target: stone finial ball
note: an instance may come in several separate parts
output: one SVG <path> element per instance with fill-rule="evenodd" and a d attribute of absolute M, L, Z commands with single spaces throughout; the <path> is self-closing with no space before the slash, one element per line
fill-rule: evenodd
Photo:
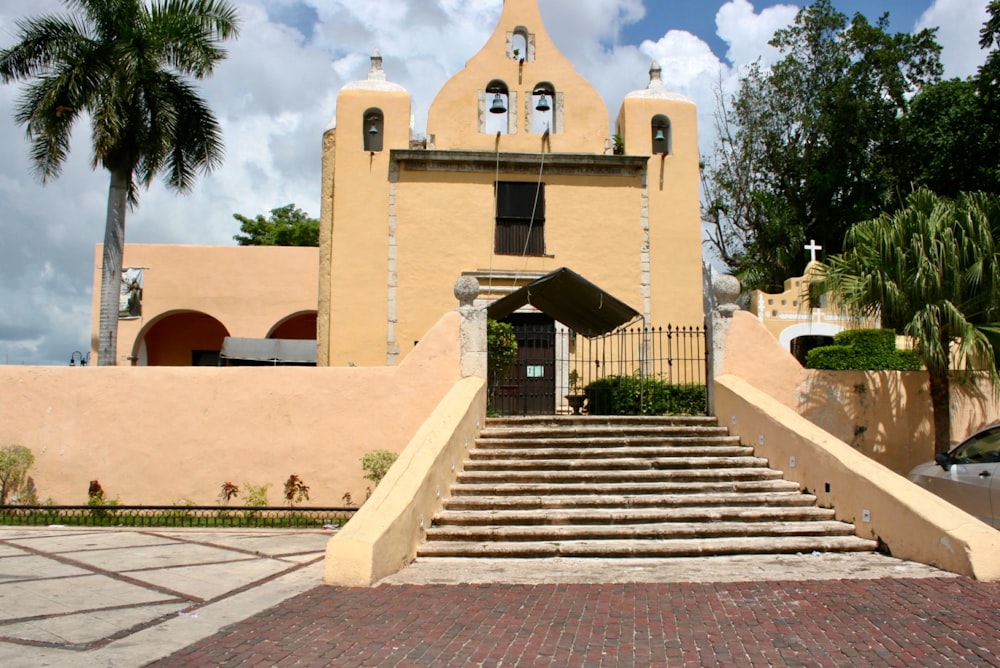
<path fill-rule="evenodd" d="M 717 303 L 721 305 L 734 304 L 737 300 L 741 291 L 741 286 L 739 280 L 733 276 L 728 275 L 715 275 L 713 282 L 713 288 Z"/>
<path fill-rule="evenodd" d="M 475 299 L 478 295 L 480 291 L 480 283 L 475 277 L 469 276 L 461 276 L 456 282 L 454 288 L 454 296 L 459 301 L 461 306 L 472 306 Z"/>

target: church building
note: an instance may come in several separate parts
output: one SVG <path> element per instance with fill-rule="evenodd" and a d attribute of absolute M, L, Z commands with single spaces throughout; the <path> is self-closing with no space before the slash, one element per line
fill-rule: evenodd
<path fill-rule="evenodd" d="M 392 82 L 376 49 L 367 78 L 347 85 L 339 92 L 333 126 L 323 134 L 320 249 L 125 245 L 124 266 L 143 270 L 119 326 L 119 364 L 150 365 L 216 364 L 226 338 L 315 338 L 318 366 L 391 366 L 400 363 L 442 313 L 456 308 L 452 289 L 459 276 L 473 276 L 482 288 L 476 304 L 486 306 L 529 285 L 524 304 L 507 318 L 552 328 L 574 328 L 531 302 L 531 283 L 561 270 L 576 277 L 597 301 L 587 307 L 596 312 L 613 299 L 648 326 L 702 326 L 703 316 L 697 117 L 694 103 L 664 86 L 657 63 L 650 68 L 648 86 L 625 96 L 613 126 L 604 100 L 557 49 L 545 29 L 536 0 L 505 0 L 499 23 L 486 44 L 440 89 L 429 110 L 426 133 L 417 141 L 411 127 L 411 97 L 403 87 Z M 93 337 L 96 342 L 98 308 L 94 305 Z"/>
<path fill-rule="evenodd" d="M 506 0 L 498 26 L 483 48 L 439 92 L 429 110 L 426 142 L 411 142 L 409 93 L 389 81 L 376 51 L 368 78 L 348 85 L 338 95 L 335 127 L 324 136 L 318 334 L 319 364 L 393 365 L 403 358 L 441 313 L 453 307 L 452 286 L 460 275 L 475 276 L 483 289 L 479 301 L 484 305 L 564 266 L 630 306 L 649 324 L 700 325 L 703 321 L 696 105 L 666 88 L 654 62 L 648 86 L 625 97 L 613 132 L 605 104 L 595 89 L 556 48 L 545 29 L 536 0 Z"/>

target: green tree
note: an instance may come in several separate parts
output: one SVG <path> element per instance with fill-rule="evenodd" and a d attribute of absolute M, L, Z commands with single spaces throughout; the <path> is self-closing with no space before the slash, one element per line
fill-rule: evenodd
<path fill-rule="evenodd" d="M 238 23 L 235 9 L 223 0 L 63 0 L 74 12 L 67 16 L 43 16 L 18 22 L 17 44 L 0 52 L 0 78 L 4 83 L 29 82 L 17 106 L 15 119 L 26 126 L 34 164 L 44 181 L 58 176 L 69 150 L 73 124 L 83 115 L 90 116 L 94 168 L 103 167 L 110 175 L 102 267 L 98 353 L 99 365 L 115 365 L 117 356 L 117 327 L 126 209 L 137 205 L 139 186 L 148 187 L 157 174 L 163 172 L 168 187 L 184 193 L 192 188 L 198 171 L 209 171 L 222 161 L 221 130 L 214 116 L 187 78 L 203 79 L 226 54 L 219 43 L 237 34 Z"/>
<path fill-rule="evenodd" d="M 383 449 L 374 450 L 366 453 L 362 456 L 362 467 L 365 472 L 364 478 L 373 481 L 376 486 L 378 485 L 398 458 L 399 454 Z"/>
<path fill-rule="evenodd" d="M 487 319 L 487 353 L 488 375 L 491 381 L 496 379 L 497 375 L 507 372 L 517 360 L 517 354 L 518 346 L 515 332 L 511 323 Z"/>
<path fill-rule="evenodd" d="M 269 219 L 259 214 L 252 219 L 237 213 L 232 216 L 241 223 L 241 233 L 232 237 L 242 246 L 254 245 L 259 246 L 311 246 L 315 247 L 319 245 L 319 220 L 311 217 L 292 203 L 271 210 Z"/>
<path fill-rule="evenodd" d="M 949 402 L 951 371 L 954 366 L 960 370 L 959 381 L 970 380 L 974 371 L 989 372 L 995 387 L 1000 387 L 992 346 L 980 325 L 997 322 L 1000 309 L 1000 196 L 982 193 L 962 194 L 954 200 L 938 196 L 925 188 L 908 195 L 904 208 L 855 225 L 849 233 L 845 253 L 829 258 L 828 265 L 820 269 L 819 280 L 810 287 L 816 293 L 831 291 L 849 312 L 862 317 L 880 316 L 884 325 L 912 338 L 914 348 L 928 372 L 937 452 L 949 450 L 951 425 Z"/>
<path fill-rule="evenodd" d="M 940 77 L 939 48 L 930 29 L 914 34 L 889 34 L 887 13 L 873 25 L 858 13 L 851 20 L 833 9 L 830 0 L 818 0 L 800 11 L 791 27 L 776 32 L 770 43 L 784 55 L 770 70 L 758 64 L 745 72 L 738 91 L 716 117 L 719 140 L 703 174 L 704 218 L 710 228 L 708 244 L 748 289 L 781 285 L 787 277 L 801 272 L 807 259 L 803 246 L 814 238 L 830 253 L 840 252 L 846 232 L 853 223 L 876 216 L 894 189 L 899 147 L 899 119 L 906 108 L 909 96 Z"/>
<path fill-rule="evenodd" d="M 901 185 L 927 188 L 942 196 L 957 197 L 960 192 L 983 191 L 998 192 L 997 170 L 998 164 L 991 158 L 996 149 L 996 121 L 986 112 L 976 79 L 965 80 L 953 79 L 927 87 L 913 99 L 906 114 L 902 119 Z"/>
<path fill-rule="evenodd" d="M 994 169 L 994 179 L 1000 182 L 1000 0 L 991 0 L 987 6 L 988 18 L 980 32 L 980 47 L 988 51 L 984 63 L 977 72 L 976 81 L 981 102 L 983 122 L 989 127 L 986 146 L 984 150 L 988 163 Z"/>

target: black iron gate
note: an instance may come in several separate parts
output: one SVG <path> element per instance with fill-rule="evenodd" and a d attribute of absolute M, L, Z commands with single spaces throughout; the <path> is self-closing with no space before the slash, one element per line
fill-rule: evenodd
<path fill-rule="evenodd" d="M 553 322 L 551 318 L 541 314 L 513 314 L 506 319 L 513 325 L 518 344 L 518 359 L 511 369 L 490 379 L 489 411 L 498 415 L 541 415 L 573 412 L 574 398 L 582 396 L 587 388 L 593 393 L 595 381 L 625 379 L 632 391 L 642 393 L 650 381 L 675 386 L 706 386 L 708 358 L 705 329 L 701 327 L 626 327 L 598 337 L 584 337 Z"/>

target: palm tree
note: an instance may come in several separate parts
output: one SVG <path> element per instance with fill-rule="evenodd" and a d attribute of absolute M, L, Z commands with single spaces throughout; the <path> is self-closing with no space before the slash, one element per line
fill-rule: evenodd
<path fill-rule="evenodd" d="M 845 253 L 830 258 L 828 265 L 820 269 L 820 280 L 811 288 L 814 294 L 831 291 L 850 313 L 860 316 L 881 316 L 884 325 L 910 337 L 928 372 L 937 452 L 946 452 L 950 446 L 951 423 L 949 405 L 950 373 L 955 365 L 962 371 L 959 381 L 969 380 L 975 371 L 988 372 L 996 389 L 1000 386 L 992 347 L 980 326 L 996 322 L 1000 308 L 1000 197 L 980 193 L 962 194 L 952 201 L 923 188 L 908 196 L 904 209 L 855 225 L 848 234 Z"/>
<path fill-rule="evenodd" d="M 226 54 L 219 43 L 238 34 L 236 10 L 223 0 L 63 0 L 75 12 L 67 16 L 43 16 L 19 22 L 18 44 L 0 52 L 0 80 L 29 82 L 17 106 L 15 119 L 26 126 L 33 164 L 45 182 L 58 176 L 69 150 L 72 127 L 80 115 L 89 115 L 92 130 L 93 168 L 104 167 L 110 174 L 102 268 L 98 352 L 98 364 L 115 365 L 117 357 L 117 329 L 126 207 L 138 205 L 138 186 L 149 187 L 154 177 L 163 171 L 168 186 L 182 193 L 191 189 L 198 171 L 207 172 L 222 163 L 221 131 L 218 122 L 186 77 L 205 78 Z"/>

